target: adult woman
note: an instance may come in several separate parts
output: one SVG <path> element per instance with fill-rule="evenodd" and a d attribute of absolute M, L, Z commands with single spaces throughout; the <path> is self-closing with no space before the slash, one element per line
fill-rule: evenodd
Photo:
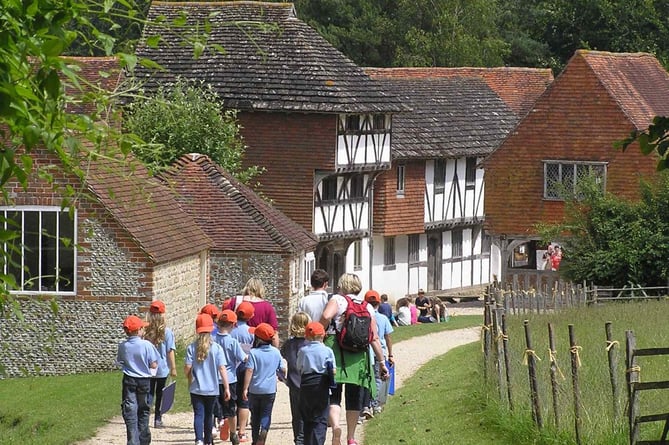
<path fill-rule="evenodd" d="M 333 349 L 336 361 L 336 378 L 337 388 L 332 391 L 330 403 L 329 421 L 333 429 L 333 445 L 340 445 L 341 429 L 339 425 L 342 389 L 345 388 L 347 435 L 347 445 L 357 445 L 355 438 L 355 430 L 362 406 L 360 395 L 363 387 L 367 389 L 374 395 L 376 391 L 376 386 L 373 369 L 370 363 L 370 348 L 362 352 L 354 352 L 340 349 L 334 335 L 330 335 L 324 343 Z M 325 327 L 329 326 L 331 321 L 335 320 L 336 330 L 340 330 L 343 322 L 342 317 L 348 306 L 348 302 L 344 296 L 336 294 L 329 300 L 322 315 L 321 322 Z M 359 277 L 354 274 L 342 274 L 338 284 L 340 292 L 359 304 L 365 300 L 359 296 L 362 287 Z M 380 375 L 385 379 L 388 375 L 380 342 L 373 309 L 368 307 L 371 319 L 371 328 L 373 332 L 373 340 L 370 346 L 380 366 Z"/>
<path fill-rule="evenodd" d="M 254 316 L 246 322 L 251 327 L 257 326 L 261 323 L 266 323 L 272 326 L 275 331 L 279 328 L 275 310 L 272 304 L 265 299 L 266 290 L 261 280 L 257 278 L 252 278 L 247 281 L 244 287 L 241 295 L 231 299 L 226 309 L 231 309 L 233 312 L 244 301 L 250 302 L 254 308 Z M 274 336 L 272 343 L 274 347 L 279 347 L 279 340 L 278 336 Z"/>

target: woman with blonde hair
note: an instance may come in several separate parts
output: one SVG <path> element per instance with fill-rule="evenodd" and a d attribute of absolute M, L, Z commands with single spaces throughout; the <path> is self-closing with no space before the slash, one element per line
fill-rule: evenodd
<path fill-rule="evenodd" d="M 272 326 L 275 331 L 278 330 L 278 323 L 275 309 L 271 303 L 265 299 L 266 289 L 262 281 L 258 278 L 251 278 L 246 283 L 242 291 L 242 295 L 232 298 L 225 309 L 230 309 L 235 311 L 240 304 L 245 301 L 251 303 L 254 309 L 254 315 L 247 322 L 248 326 L 253 327 L 257 326 L 261 323 L 266 323 Z M 279 339 L 276 335 L 272 341 L 273 346 L 278 348 L 279 344 Z"/>
<path fill-rule="evenodd" d="M 357 352 L 342 349 L 336 341 L 336 335 L 330 335 L 325 339 L 325 344 L 333 349 L 336 361 L 336 378 L 337 388 L 332 391 L 330 402 L 329 422 L 333 429 L 332 436 L 332 445 L 340 445 L 341 437 L 340 418 L 342 390 L 345 387 L 345 402 L 347 430 L 347 445 L 357 445 L 355 438 L 355 431 L 362 406 L 362 400 L 361 395 L 363 388 L 369 390 L 372 396 L 376 396 L 376 383 L 370 357 L 372 351 L 379 364 L 380 375 L 384 380 L 388 378 L 388 374 L 380 341 L 373 308 L 368 305 L 367 309 L 371 319 L 372 341 L 369 348 L 363 351 Z M 335 323 L 335 328 L 338 333 L 341 329 L 344 321 L 343 316 L 347 309 L 349 301 L 367 305 L 360 293 L 362 289 L 361 281 L 356 274 L 345 273 L 340 278 L 338 284 L 341 295 L 337 294 L 333 295 L 326 306 L 321 319 L 321 323 L 326 329 L 334 319 Z"/>
<path fill-rule="evenodd" d="M 229 400 L 230 396 L 226 367 L 226 361 L 223 348 L 213 340 L 211 334 L 214 328 L 213 319 L 207 314 L 199 314 L 196 319 L 196 329 L 197 339 L 186 348 L 185 371 L 188 380 L 192 406 L 194 415 L 194 428 L 196 445 L 212 444 L 213 416 L 214 404 L 220 393 L 219 380 L 224 390 L 224 400 Z"/>
<path fill-rule="evenodd" d="M 165 316 L 166 306 L 161 300 L 156 300 L 151 303 L 147 317 L 148 326 L 145 328 L 143 338 L 151 342 L 157 349 L 160 357 L 158 364 L 156 375 L 150 379 L 149 406 L 155 397 L 154 428 L 163 428 L 161 407 L 162 399 L 162 391 L 165 386 L 168 375 L 176 378 L 175 353 L 176 347 L 174 334 L 172 330 L 166 327 Z"/>

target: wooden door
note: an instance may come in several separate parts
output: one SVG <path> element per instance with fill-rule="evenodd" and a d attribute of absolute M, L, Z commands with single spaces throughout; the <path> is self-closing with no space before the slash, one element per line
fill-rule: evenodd
<path fill-rule="evenodd" d="M 442 232 L 434 232 L 432 233 L 428 233 L 427 238 L 428 257 L 427 284 L 427 289 L 428 291 L 441 289 L 442 285 L 441 283 L 442 277 Z"/>

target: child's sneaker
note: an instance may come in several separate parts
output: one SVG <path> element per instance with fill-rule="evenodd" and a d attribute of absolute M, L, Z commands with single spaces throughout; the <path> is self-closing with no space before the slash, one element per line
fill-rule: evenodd
<path fill-rule="evenodd" d="M 354 439 L 349 439 L 347 443 L 349 444 L 347 445 L 358 445 L 358 442 Z"/>
<path fill-rule="evenodd" d="M 220 425 L 219 423 L 220 439 L 223 440 L 227 440 L 230 436 L 230 430 L 228 420 L 226 417 Z"/>
<path fill-rule="evenodd" d="M 369 407 L 365 407 L 362 411 L 362 416 L 367 420 L 371 419 L 375 416 L 374 415 L 372 411 Z"/>
<path fill-rule="evenodd" d="M 232 445 L 238 445 L 240 444 L 240 440 L 238 435 L 237 432 L 232 432 L 230 438 Z"/>

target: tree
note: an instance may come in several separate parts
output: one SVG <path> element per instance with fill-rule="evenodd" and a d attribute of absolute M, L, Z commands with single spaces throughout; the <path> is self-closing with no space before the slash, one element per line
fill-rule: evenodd
<path fill-rule="evenodd" d="M 663 116 L 656 116 L 653 121 L 646 130 L 641 131 L 633 130 L 627 138 L 614 142 L 614 147 L 625 151 L 633 142 L 638 142 L 641 152 L 646 155 L 653 153 L 658 157 L 657 170 L 661 171 L 669 168 L 669 117 Z"/>
<path fill-rule="evenodd" d="M 620 288 L 631 283 L 645 286 L 665 286 L 669 277 L 669 266 L 665 263 L 669 252 L 669 177 L 665 175 L 656 183 L 641 183 L 641 201 L 629 201 L 601 192 L 601 188 L 593 182 L 583 186 L 580 200 L 570 200 L 566 202 L 564 222 L 556 225 L 540 227 L 543 239 L 562 239 L 564 257 L 560 267 L 562 273 L 571 280 L 578 282 L 586 281 Z"/>
<path fill-rule="evenodd" d="M 146 142 L 133 146 L 133 152 L 154 173 L 169 166 L 182 155 L 195 151 L 205 154 L 243 182 L 248 183 L 260 170 L 256 167 L 244 169 L 241 164 L 245 148 L 239 132 L 239 126 L 236 120 L 236 112 L 232 110 L 222 111 L 222 105 L 217 94 L 210 85 L 198 84 L 181 79 L 169 87 L 160 87 L 154 96 L 141 98 L 129 105 L 124 116 L 126 128 Z"/>

